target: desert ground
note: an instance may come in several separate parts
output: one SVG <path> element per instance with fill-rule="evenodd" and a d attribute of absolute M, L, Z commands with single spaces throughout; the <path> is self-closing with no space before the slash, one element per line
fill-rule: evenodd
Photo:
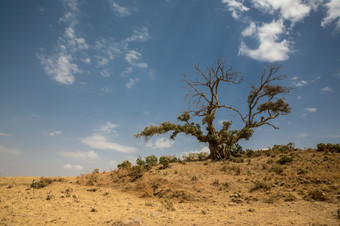
<path fill-rule="evenodd" d="M 52 177 L 48 178 L 32 177 L 0 177 L 0 225 L 187 225 L 340 225 L 340 220 L 338 214 L 340 207 L 340 153 L 332 153 L 318 152 L 312 149 L 288 151 L 259 151 L 254 155 L 244 155 L 230 160 L 213 162 L 209 160 L 180 162 L 171 163 L 166 169 L 159 164 L 148 169 L 140 171 L 135 168 L 120 169 L 108 172 L 99 172 L 95 170 L 91 173 L 74 177 Z M 283 163 L 279 161 L 284 156 L 292 159 Z"/>

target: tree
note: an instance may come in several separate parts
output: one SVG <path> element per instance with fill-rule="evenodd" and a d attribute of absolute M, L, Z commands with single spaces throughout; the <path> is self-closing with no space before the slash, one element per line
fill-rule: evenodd
<path fill-rule="evenodd" d="M 177 119 L 182 123 L 178 124 L 167 122 L 163 122 L 159 126 L 151 125 L 146 127 L 142 131 L 134 136 L 138 138 L 143 137 L 146 141 L 153 136 L 157 134 L 164 134 L 173 131 L 169 138 L 174 139 L 180 133 L 193 136 L 200 142 L 208 143 L 210 151 L 209 159 L 217 160 L 230 157 L 233 147 L 242 139 L 248 140 L 253 135 L 253 128 L 268 125 L 276 129 L 280 129 L 270 122 L 281 115 L 285 115 L 291 112 L 290 106 L 281 96 L 289 93 L 292 88 L 272 83 L 285 79 L 286 75 L 277 75 L 280 68 L 278 65 L 271 65 L 264 68 L 260 76 L 258 85 L 252 84 L 247 101 L 247 111 L 244 115 L 237 108 L 220 103 L 218 94 L 220 90 L 225 84 L 236 85 L 242 83 L 242 78 L 238 72 L 232 72 L 232 67 L 228 67 L 223 59 L 219 59 L 214 67 L 207 67 L 205 71 L 201 70 L 200 65 L 193 65 L 197 75 L 192 81 L 186 73 L 183 80 L 186 86 L 191 91 L 186 95 L 195 110 L 183 112 Z M 216 112 L 222 110 L 226 110 L 232 114 L 236 114 L 245 126 L 238 130 L 231 130 L 232 121 L 223 121 L 221 130 L 217 130 L 214 124 Z M 190 122 L 192 115 L 201 118 L 201 123 Z M 205 133 L 201 130 L 203 125 L 205 125 Z"/>

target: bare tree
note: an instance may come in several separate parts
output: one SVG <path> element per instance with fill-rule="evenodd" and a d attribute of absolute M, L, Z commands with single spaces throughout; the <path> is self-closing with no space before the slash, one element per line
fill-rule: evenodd
<path fill-rule="evenodd" d="M 252 83 L 247 102 L 247 111 L 245 114 L 236 108 L 220 103 L 218 94 L 220 90 L 227 87 L 222 86 L 227 84 L 236 85 L 241 83 L 242 79 L 238 72 L 232 72 L 232 68 L 225 65 L 224 59 L 219 59 L 214 67 L 207 67 L 206 71 L 202 71 L 199 65 L 192 65 L 197 73 L 197 77 L 191 80 L 188 75 L 184 75 L 184 81 L 185 85 L 190 91 L 186 96 L 195 109 L 196 110 L 183 112 L 178 118 L 181 124 L 177 124 L 169 122 L 164 122 L 157 126 L 152 125 L 145 127 L 143 131 L 134 135 L 138 138 L 143 137 L 146 141 L 151 137 L 157 134 L 163 134 L 172 131 L 170 138 L 175 139 L 176 135 L 180 133 L 194 136 L 200 142 L 208 143 L 210 151 L 209 158 L 216 160 L 229 157 L 231 155 L 233 146 L 238 143 L 239 140 L 244 139 L 248 140 L 253 134 L 253 128 L 268 125 L 275 129 L 279 128 L 271 123 L 271 121 L 281 115 L 285 115 L 291 112 L 290 106 L 281 96 L 289 93 L 293 88 L 273 84 L 271 83 L 285 79 L 286 75 L 277 75 L 280 68 L 278 65 L 272 65 L 265 68 L 260 76 L 260 84 L 256 85 Z M 243 128 L 236 130 L 230 130 L 232 121 L 223 121 L 221 130 L 217 131 L 214 125 L 215 116 L 217 111 L 225 109 L 236 115 L 244 124 Z M 201 123 L 190 122 L 192 116 L 196 116 L 202 119 Z M 201 125 L 206 125 L 204 134 L 201 128 Z"/>

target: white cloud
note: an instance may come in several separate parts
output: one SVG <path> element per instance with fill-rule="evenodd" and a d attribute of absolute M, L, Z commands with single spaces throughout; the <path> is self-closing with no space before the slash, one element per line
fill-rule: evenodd
<path fill-rule="evenodd" d="M 116 135 L 117 135 L 117 131 L 115 130 L 119 125 L 112 123 L 110 121 L 106 121 L 108 122 L 104 122 L 106 123 L 100 126 L 99 127 L 96 131 L 103 135 L 107 136 Z"/>
<path fill-rule="evenodd" d="M 151 148 L 154 149 L 161 149 L 170 148 L 174 143 L 174 141 L 166 138 L 161 138 L 157 139 L 155 142 L 149 141 L 146 145 L 146 146 Z"/>
<path fill-rule="evenodd" d="M 340 1 L 338 0 L 331 0 L 325 4 L 325 6 L 327 9 L 327 16 L 322 20 L 321 25 L 323 27 L 330 25 L 333 21 L 336 23 L 336 30 L 339 31 L 340 29 Z"/>
<path fill-rule="evenodd" d="M 130 78 L 128 83 L 125 84 L 125 87 L 129 89 L 131 89 L 133 85 L 134 86 L 139 80 L 139 78 Z"/>
<path fill-rule="evenodd" d="M 10 136 L 10 134 L 6 133 L 0 132 L 0 136 Z"/>
<path fill-rule="evenodd" d="M 146 116 L 149 116 L 150 114 L 150 112 L 148 111 L 144 111 L 144 113 L 142 113 Z"/>
<path fill-rule="evenodd" d="M 77 64 L 72 63 L 73 59 L 71 55 L 60 53 L 59 55 L 46 57 L 42 55 L 38 56 L 40 59 L 41 64 L 42 64 L 45 71 L 48 75 L 51 75 L 54 80 L 62 84 L 69 85 L 73 84 L 75 80 L 74 74 L 81 73 L 81 70 L 79 69 Z"/>
<path fill-rule="evenodd" d="M 142 68 L 146 68 L 148 67 L 147 63 L 142 63 L 138 62 L 142 56 L 142 54 L 141 53 L 134 50 L 131 50 L 127 52 L 125 56 L 125 59 L 130 65 L 135 66 Z"/>
<path fill-rule="evenodd" d="M 291 79 L 294 81 L 294 80 L 298 80 L 298 78 L 299 77 L 295 76 Z"/>
<path fill-rule="evenodd" d="M 277 14 L 278 10 L 281 16 L 281 17 L 294 23 L 300 21 L 307 16 L 308 16 L 310 11 L 311 11 L 311 7 L 308 5 L 302 3 L 301 0 L 254 0 L 252 1 L 255 7 L 262 11 L 265 11 L 273 15 L 273 14 Z"/>
<path fill-rule="evenodd" d="M 125 77 L 132 72 L 133 72 L 133 67 L 128 67 L 125 71 L 121 72 L 120 76 L 121 75 L 123 77 Z"/>
<path fill-rule="evenodd" d="M 183 151 L 182 156 L 184 155 L 188 155 L 190 153 L 200 153 L 205 152 L 206 153 L 210 153 L 210 150 L 208 146 L 205 146 L 203 147 L 199 150 L 193 150 L 188 152 L 184 152 Z"/>
<path fill-rule="evenodd" d="M 111 93 L 111 89 L 107 87 L 104 87 L 100 89 L 102 92 L 107 93 Z"/>
<path fill-rule="evenodd" d="M 315 113 L 317 110 L 317 108 L 311 107 L 307 107 L 309 108 L 305 108 L 305 112 L 306 111 L 309 113 Z"/>
<path fill-rule="evenodd" d="M 227 4 L 228 10 L 232 13 L 232 17 L 236 19 L 238 19 L 241 15 L 244 11 L 245 12 L 249 10 L 249 8 L 243 5 L 242 2 L 240 2 L 236 0 L 222 0 L 222 4 L 223 3 Z"/>
<path fill-rule="evenodd" d="M 62 1 L 66 7 L 66 12 L 63 17 L 60 18 L 60 21 L 67 24 L 63 35 L 59 37 L 57 43 L 57 47 L 52 53 L 48 55 L 44 54 L 37 54 L 37 56 L 44 69 L 46 73 L 52 77 L 56 81 L 61 84 L 70 85 L 74 83 L 75 79 L 75 74 L 82 73 L 82 71 L 79 67 L 74 61 L 80 60 L 86 63 L 89 63 L 90 58 L 84 59 L 78 59 L 77 53 L 82 52 L 88 49 L 89 47 L 84 38 L 78 37 L 75 30 L 75 26 L 78 22 L 77 17 L 79 9 L 78 8 L 78 4 L 76 0 L 72 0 L 68 1 Z"/>
<path fill-rule="evenodd" d="M 291 51 L 289 47 L 290 43 L 285 39 L 278 41 L 279 35 L 283 34 L 284 30 L 283 21 L 279 20 L 280 21 L 274 21 L 270 23 L 264 23 L 261 27 L 257 27 L 255 32 L 255 28 L 251 28 L 253 33 L 256 32 L 255 37 L 259 40 L 259 45 L 257 49 L 249 49 L 247 45 L 242 40 L 239 51 L 239 55 L 245 55 L 257 60 L 262 61 L 266 61 L 270 62 L 287 60 Z M 247 31 L 246 34 L 248 35 L 250 32 Z M 254 24 L 250 26 L 255 26 Z"/>
<path fill-rule="evenodd" d="M 308 84 L 308 82 L 304 80 L 299 81 L 297 82 L 293 81 L 292 84 L 293 85 L 297 87 L 299 87 L 304 86 Z"/>
<path fill-rule="evenodd" d="M 333 92 L 333 89 L 327 86 L 321 89 L 321 91 L 322 93 Z"/>
<path fill-rule="evenodd" d="M 309 135 L 305 132 L 301 132 L 296 136 L 299 138 L 304 138 L 308 136 Z"/>
<path fill-rule="evenodd" d="M 133 34 L 124 41 L 131 42 L 138 41 L 142 42 L 148 40 L 150 37 L 148 28 L 144 26 L 142 26 L 140 27 L 136 28 L 133 30 Z"/>
<path fill-rule="evenodd" d="M 59 135 L 63 134 L 62 133 L 62 131 L 52 131 L 54 132 L 50 132 L 48 135 L 53 137 Z"/>
<path fill-rule="evenodd" d="M 107 78 L 108 76 L 109 78 L 111 74 L 110 73 L 108 70 L 102 70 L 100 73 L 100 75 Z"/>
<path fill-rule="evenodd" d="M 122 17 L 126 17 L 132 15 L 132 13 L 136 12 L 138 10 L 135 8 L 129 8 L 119 5 L 116 1 L 112 0 L 109 0 L 109 4 L 110 3 L 115 14 L 116 15 Z"/>
<path fill-rule="evenodd" d="M 17 155 L 21 154 L 21 151 L 17 149 L 9 148 L 8 148 L 4 146 L 0 145 L 0 153 L 10 154 Z"/>
<path fill-rule="evenodd" d="M 117 161 L 113 160 L 112 160 L 109 162 L 112 167 L 116 168 L 118 163 Z"/>
<path fill-rule="evenodd" d="M 69 169 L 79 171 L 85 169 L 80 165 L 75 165 L 67 164 L 62 167 L 65 169 Z"/>
<path fill-rule="evenodd" d="M 241 35 L 245 37 L 249 36 L 252 36 L 254 33 L 255 35 L 255 33 L 257 29 L 257 27 L 254 22 L 251 21 L 248 27 L 247 27 L 243 30 L 241 34 L 243 34 Z"/>
<path fill-rule="evenodd" d="M 126 153 L 130 152 L 134 152 L 137 150 L 133 147 L 132 147 L 120 145 L 116 143 L 110 142 L 106 136 L 96 133 L 91 136 L 87 137 L 81 139 L 81 142 L 89 146 L 90 147 L 95 149 L 110 150 Z"/>
<path fill-rule="evenodd" d="M 76 152 L 59 152 L 58 154 L 65 157 L 70 158 L 72 158 L 85 161 L 90 161 L 99 159 L 98 154 L 94 151 L 83 152 L 79 151 L 74 151 Z"/>
<path fill-rule="evenodd" d="M 91 63 L 91 59 L 87 57 L 88 58 L 84 58 L 80 60 L 87 64 L 90 64 Z"/>

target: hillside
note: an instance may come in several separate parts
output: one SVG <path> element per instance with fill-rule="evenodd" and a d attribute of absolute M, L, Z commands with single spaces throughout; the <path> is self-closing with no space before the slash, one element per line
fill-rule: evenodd
<path fill-rule="evenodd" d="M 340 225 L 340 220 L 337 212 L 340 207 L 340 152 L 322 152 L 311 149 L 303 150 L 278 148 L 265 151 L 246 152 L 239 156 L 225 161 L 213 162 L 209 160 L 197 161 L 182 161 L 171 163 L 166 167 L 160 164 L 150 167 L 125 166 L 118 170 L 100 173 L 96 169 L 91 173 L 77 177 L 64 178 L 0 177 L 0 225 L 16 225 L 20 224 L 31 225 L 59 224 L 104 225 L 288 225 Z"/>

